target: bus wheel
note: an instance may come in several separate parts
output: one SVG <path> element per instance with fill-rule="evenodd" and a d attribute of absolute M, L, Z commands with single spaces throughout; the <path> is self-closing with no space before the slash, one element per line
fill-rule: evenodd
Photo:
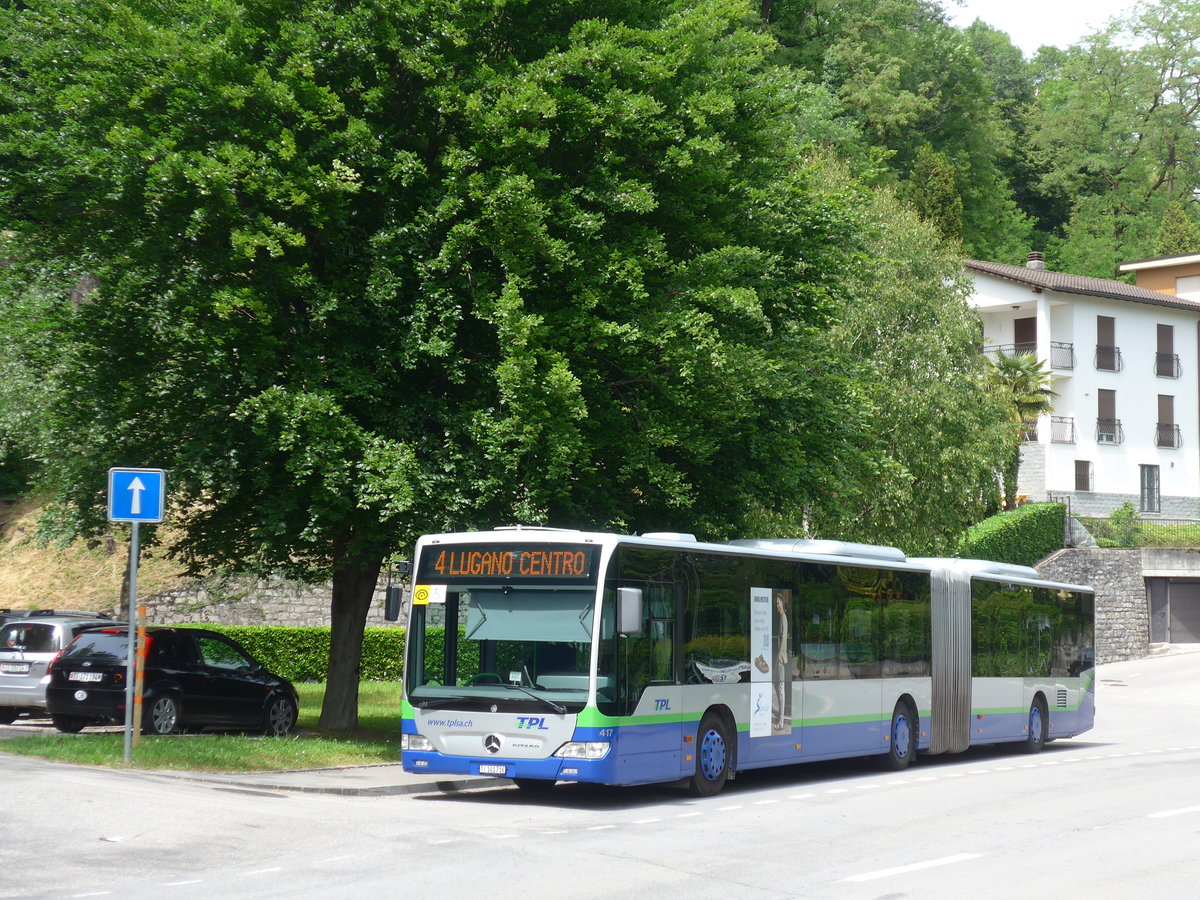
<path fill-rule="evenodd" d="M 878 758 L 882 768 L 891 771 L 898 771 L 907 767 L 915 759 L 919 721 L 906 701 L 902 700 L 896 704 L 890 724 L 888 750 Z"/>
<path fill-rule="evenodd" d="M 697 796 L 711 796 L 720 792 L 728 779 L 731 757 L 728 732 L 722 718 L 714 712 L 704 715 L 697 733 L 695 759 L 695 772 L 690 781 L 690 791 Z"/>
<path fill-rule="evenodd" d="M 1023 746 L 1023 750 L 1028 753 L 1038 753 L 1044 748 L 1049 724 L 1045 701 L 1039 696 L 1034 700 L 1029 712 L 1026 737 Z"/>

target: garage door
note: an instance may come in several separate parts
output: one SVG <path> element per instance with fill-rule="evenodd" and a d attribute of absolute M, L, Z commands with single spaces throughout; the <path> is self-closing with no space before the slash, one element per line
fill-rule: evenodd
<path fill-rule="evenodd" d="M 1170 643 L 1193 643 L 1200 642 L 1200 582 L 1172 580 L 1170 584 Z"/>

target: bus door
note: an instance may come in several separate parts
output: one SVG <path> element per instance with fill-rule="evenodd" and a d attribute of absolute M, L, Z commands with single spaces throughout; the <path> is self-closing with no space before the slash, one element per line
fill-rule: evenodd
<path fill-rule="evenodd" d="M 624 579 L 624 586 L 639 588 L 642 593 L 642 627 L 639 633 L 619 636 L 619 648 L 615 660 L 618 697 L 614 710 L 622 719 L 617 747 L 619 782 L 640 783 L 655 779 L 666 780 L 680 777 L 684 767 L 683 692 L 679 676 L 681 653 L 679 645 L 678 609 L 686 593 L 686 584 L 673 582 Z"/>

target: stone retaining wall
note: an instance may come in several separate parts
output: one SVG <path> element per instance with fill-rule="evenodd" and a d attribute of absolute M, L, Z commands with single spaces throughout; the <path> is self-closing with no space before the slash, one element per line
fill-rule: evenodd
<path fill-rule="evenodd" d="M 148 622 L 158 624 L 185 624 L 208 623 L 228 625 L 329 626 L 332 586 L 328 583 L 313 585 L 276 578 L 264 579 L 210 577 L 182 587 L 143 598 Z M 367 626 L 396 626 L 402 623 L 383 620 L 386 583 L 377 586 L 367 621 Z"/>

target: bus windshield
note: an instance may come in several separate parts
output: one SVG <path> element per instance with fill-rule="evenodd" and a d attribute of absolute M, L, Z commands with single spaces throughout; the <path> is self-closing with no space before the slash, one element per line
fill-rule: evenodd
<path fill-rule="evenodd" d="M 436 602 L 413 604 L 408 631 L 408 695 L 415 707 L 489 708 L 496 705 L 560 711 L 583 709 L 587 698 L 595 596 L 592 588 L 543 588 L 473 585 L 457 592 L 452 585 Z"/>

